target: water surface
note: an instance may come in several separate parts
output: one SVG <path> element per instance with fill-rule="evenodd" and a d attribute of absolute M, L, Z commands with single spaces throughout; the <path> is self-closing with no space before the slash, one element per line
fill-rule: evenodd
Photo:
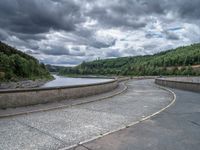
<path fill-rule="evenodd" d="M 40 87 L 53 87 L 62 86 L 77 85 L 82 85 L 86 84 L 99 83 L 114 80 L 112 79 L 108 79 L 92 78 L 76 78 L 66 77 L 55 75 L 53 75 L 55 79 L 56 80 L 53 80 L 49 82 L 48 82 L 42 86 Z"/>

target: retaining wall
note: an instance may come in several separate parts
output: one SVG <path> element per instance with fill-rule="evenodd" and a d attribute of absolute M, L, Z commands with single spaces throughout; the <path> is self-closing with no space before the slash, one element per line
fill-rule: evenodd
<path fill-rule="evenodd" d="M 83 85 L 68 86 L 62 87 L 41 88 L 25 89 L 5 90 L 0 91 L 0 108 L 16 107 L 32 105 L 50 102 L 64 100 L 68 99 L 72 99 L 89 96 L 106 92 L 110 91 L 118 87 L 118 82 L 117 80 L 113 80 L 111 81 L 110 81 L 99 83 Z"/>
<path fill-rule="evenodd" d="M 155 83 L 159 85 L 165 86 L 169 87 L 174 88 L 185 90 L 191 91 L 198 92 L 200 93 L 200 83 L 190 82 L 181 81 L 177 81 L 161 78 L 157 78 L 156 80 L 155 78 Z"/>

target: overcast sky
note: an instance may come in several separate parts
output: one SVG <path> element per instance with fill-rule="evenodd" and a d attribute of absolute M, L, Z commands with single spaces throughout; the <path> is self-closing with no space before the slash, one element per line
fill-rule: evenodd
<path fill-rule="evenodd" d="M 41 61 L 49 64 L 71 66 L 79 64 L 83 61 L 87 61 L 94 60 L 98 58 L 113 58 L 118 57 L 151 54 L 168 49 L 193 43 L 200 42 L 200 0 L 0 0 L 0 40 L 9 44 L 37 58 Z"/>

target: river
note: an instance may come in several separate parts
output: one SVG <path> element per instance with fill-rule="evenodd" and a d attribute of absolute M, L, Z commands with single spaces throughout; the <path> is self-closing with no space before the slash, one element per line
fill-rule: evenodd
<path fill-rule="evenodd" d="M 55 75 L 53 75 L 55 79 L 49 82 L 48 82 L 42 86 L 40 87 L 52 87 L 63 86 L 78 85 L 90 84 L 95 83 L 99 83 L 113 80 L 114 79 L 109 79 L 93 78 L 76 78 L 66 77 Z"/>

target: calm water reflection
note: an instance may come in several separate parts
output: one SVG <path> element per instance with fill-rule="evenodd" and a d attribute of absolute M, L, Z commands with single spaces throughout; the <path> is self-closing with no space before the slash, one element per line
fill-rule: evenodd
<path fill-rule="evenodd" d="M 55 79 L 55 80 L 49 82 L 43 85 L 42 87 L 51 87 L 62 86 L 75 85 L 79 85 L 94 83 L 98 83 L 113 80 L 111 79 L 105 79 L 89 78 L 75 78 L 65 77 L 54 75 Z"/>

